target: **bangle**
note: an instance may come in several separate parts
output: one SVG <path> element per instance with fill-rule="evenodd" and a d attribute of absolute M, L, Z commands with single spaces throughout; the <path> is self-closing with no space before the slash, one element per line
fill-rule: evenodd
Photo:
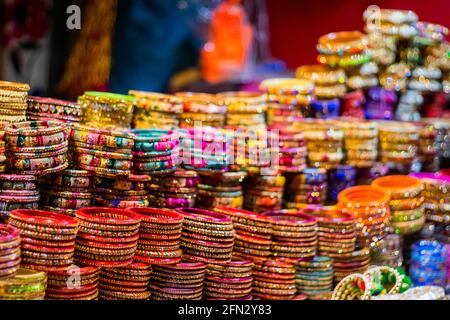
<path fill-rule="evenodd" d="M 347 54 L 352 54 L 359 53 L 363 51 L 367 48 L 368 42 L 367 38 L 361 32 L 357 31 L 344 31 L 342 32 L 330 33 L 320 37 L 318 41 L 317 49 L 321 54 L 325 54 L 329 55 L 334 54 L 341 56 Z"/>
<path fill-rule="evenodd" d="M 296 73 L 296 77 L 306 79 L 312 81 L 317 85 L 324 86 L 337 84 L 341 84 L 345 83 L 346 77 L 345 72 L 340 69 L 333 69 L 325 65 L 306 65 L 297 68 Z"/>
<path fill-rule="evenodd" d="M 169 113 L 173 113 L 177 114 L 183 111 L 182 99 L 173 95 L 151 92 L 140 91 L 134 90 L 130 90 L 129 95 L 133 96 L 137 99 L 136 104 L 137 109 L 134 110 L 137 111 L 141 108 L 154 111 Z"/>
<path fill-rule="evenodd" d="M 355 298 L 359 300 L 370 300 L 370 281 L 367 275 L 361 274 L 356 273 L 348 276 L 341 280 L 335 288 L 332 296 L 332 300 L 354 300 Z"/>
<path fill-rule="evenodd" d="M 40 210 L 14 210 L 10 212 L 10 217 L 15 219 L 24 223 L 34 224 L 53 227 L 56 228 L 75 228 L 78 226 L 78 222 L 73 218 L 62 215 L 44 211 Z"/>
<path fill-rule="evenodd" d="M 314 84 L 310 81 L 302 79 L 278 78 L 271 79 L 267 79 L 261 82 L 260 87 L 261 90 L 269 94 L 278 95 L 305 95 L 312 94 L 314 89 Z"/>
<path fill-rule="evenodd" d="M 89 145 L 93 145 L 117 149 L 131 149 L 134 145 L 134 135 L 130 133 L 123 131 L 114 131 L 108 130 L 98 129 L 91 127 L 79 125 L 72 125 L 71 127 L 70 140 L 85 143 Z"/>

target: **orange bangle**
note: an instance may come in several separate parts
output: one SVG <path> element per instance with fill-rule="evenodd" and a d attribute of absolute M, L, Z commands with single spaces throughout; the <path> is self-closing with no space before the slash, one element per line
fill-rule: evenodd
<path fill-rule="evenodd" d="M 338 194 L 338 202 L 345 206 L 349 208 L 376 207 L 382 206 L 388 203 L 390 199 L 389 194 L 383 190 L 379 190 L 367 185 L 361 186 L 356 186 L 348 188 L 344 190 Z"/>
<path fill-rule="evenodd" d="M 379 190 L 382 190 L 390 194 L 391 199 L 400 199 L 416 197 L 421 193 L 423 189 L 423 185 L 420 179 L 405 175 L 392 175 L 388 176 L 384 176 L 376 179 L 372 182 L 371 186 Z"/>

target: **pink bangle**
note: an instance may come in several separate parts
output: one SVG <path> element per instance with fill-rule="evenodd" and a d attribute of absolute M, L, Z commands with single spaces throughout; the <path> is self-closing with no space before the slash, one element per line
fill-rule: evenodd
<path fill-rule="evenodd" d="M 3 243 L 13 241 L 19 238 L 20 237 L 20 233 L 19 230 L 9 225 L 1 224 L 0 225 L 0 243 Z"/>
<path fill-rule="evenodd" d="M 231 218 L 225 215 L 220 214 L 213 211 L 203 209 L 193 208 L 177 208 L 176 211 L 183 215 L 183 216 L 197 220 L 201 220 L 206 222 L 219 223 L 230 223 L 232 222 Z"/>

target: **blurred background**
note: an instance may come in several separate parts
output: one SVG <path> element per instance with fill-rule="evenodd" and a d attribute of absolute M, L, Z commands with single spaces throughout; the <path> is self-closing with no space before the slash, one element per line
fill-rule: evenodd
<path fill-rule="evenodd" d="M 418 13 L 421 20 L 450 26 L 449 0 L 336 0 L 301 1 L 291 0 L 100 0 L 93 1 L 79 0 L 0 0 L 0 79 L 30 83 L 32 90 L 29 94 L 74 99 L 87 90 L 106 90 L 124 94 L 130 89 L 169 92 L 185 90 L 209 92 L 256 88 L 259 81 L 264 78 L 283 75 L 291 75 L 298 65 L 316 63 L 316 45 L 318 37 L 332 31 L 363 29 L 362 12 L 373 3 L 383 8 L 409 9 Z M 70 5 L 79 6 L 81 14 L 81 29 L 71 29 L 66 25 L 71 14 L 66 11 Z"/>

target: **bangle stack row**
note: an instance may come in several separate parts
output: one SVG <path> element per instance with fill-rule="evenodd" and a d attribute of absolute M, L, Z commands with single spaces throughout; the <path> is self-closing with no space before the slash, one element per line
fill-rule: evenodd
<path fill-rule="evenodd" d="M 176 171 L 167 174 L 162 173 L 157 175 L 153 174 L 151 177 L 151 181 L 147 184 L 149 192 L 149 202 L 151 207 L 164 208 L 195 207 L 194 206 L 197 195 L 197 188 L 199 181 L 197 171 L 177 169 Z"/>
<path fill-rule="evenodd" d="M 12 275 L 16 273 L 19 267 L 21 260 L 20 241 L 20 231 L 12 226 L 0 223 L 0 279 Z"/>
<path fill-rule="evenodd" d="M 50 98 L 46 98 L 29 96 L 27 100 L 27 110 L 26 114 L 28 120 L 41 121 L 57 121 L 65 123 L 78 123 L 81 121 L 82 115 L 81 107 L 78 103 Z"/>
<path fill-rule="evenodd" d="M 67 169 L 62 172 L 56 174 L 52 174 L 45 177 L 45 186 L 42 190 L 41 204 L 44 209 L 49 211 L 66 214 L 74 217 L 77 209 L 93 206 L 93 195 L 91 191 L 92 183 L 92 176 L 90 172 L 86 170 Z"/>
<path fill-rule="evenodd" d="M 45 272 L 21 267 L 14 275 L 3 280 L 0 280 L 0 284 L 1 300 L 43 300 L 45 297 L 47 282 L 47 276 Z"/>
<path fill-rule="evenodd" d="M 163 94 L 159 93 L 130 90 L 129 94 L 137 99 L 134 111 L 132 124 L 135 129 L 146 129 L 150 128 L 170 130 L 179 127 L 179 119 L 180 115 L 183 111 L 182 99 L 171 95 Z"/>
<path fill-rule="evenodd" d="M 98 288 L 100 271 L 100 267 L 87 266 L 81 267 L 73 265 L 64 270 L 57 272 L 50 272 L 46 275 L 48 276 L 46 292 L 46 299 L 53 300 L 98 300 Z"/>
<path fill-rule="evenodd" d="M 153 300 L 200 300 L 202 297 L 203 287 L 207 269 L 207 265 L 201 262 L 183 261 L 179 263 L 171 265 L 154 265 L 149 284 L 149 289 Z"/>
<path fill-rule="evenodd" d="M 37 184 L 37 177 L 33 175 L 3 174 L 0 174 L 0 221 L 5 221 L 9 216 L 10 211 L 17 209 L 38 209 L 39 206 L 40 194 Z"/>
<path fill-rule="evenodd" d="M 26 116 L 27 102 L 28 91 L 30 90 L 30 86 L 28 84 L 4 81 L 0 81 L 0 124 L 2 125 L 6 124 L 19 122 L 27 120 Z"/>
<path fill-rule="evenodd" d="M 152 270 L 150 265 L 138 262 L 134 262 L 126 266 L 117 268 L 102 268 L 100 273 L 99 282 L 99 298 L 102 300 L 147 300 L 150 298 L 151 294 L 148 288 L 149 283 Z"/>
<path fill-rule="evenodd" d="M 62 171 L 69 166 L 67 157 L 69 129 L 65 125 L 55 121 L 30 121 L 10 124 L 5 129 L 5 139 L 7 147 L 7 165 L 10 170 L 14 172 L 20 172 L 21 174 L 44 175 Z"/>
<path fill-rule="evenodd" d="M 143 208 L 132 208 L 128 210 L 138 215 L 141 220 L 137 249 L 134 260 L 144 263 L 154 265 L 175 264 L 180 262 L 182 253 L 180 248 L 182 232 L 183 217 L 176 212 L 165 209 Z"/>

